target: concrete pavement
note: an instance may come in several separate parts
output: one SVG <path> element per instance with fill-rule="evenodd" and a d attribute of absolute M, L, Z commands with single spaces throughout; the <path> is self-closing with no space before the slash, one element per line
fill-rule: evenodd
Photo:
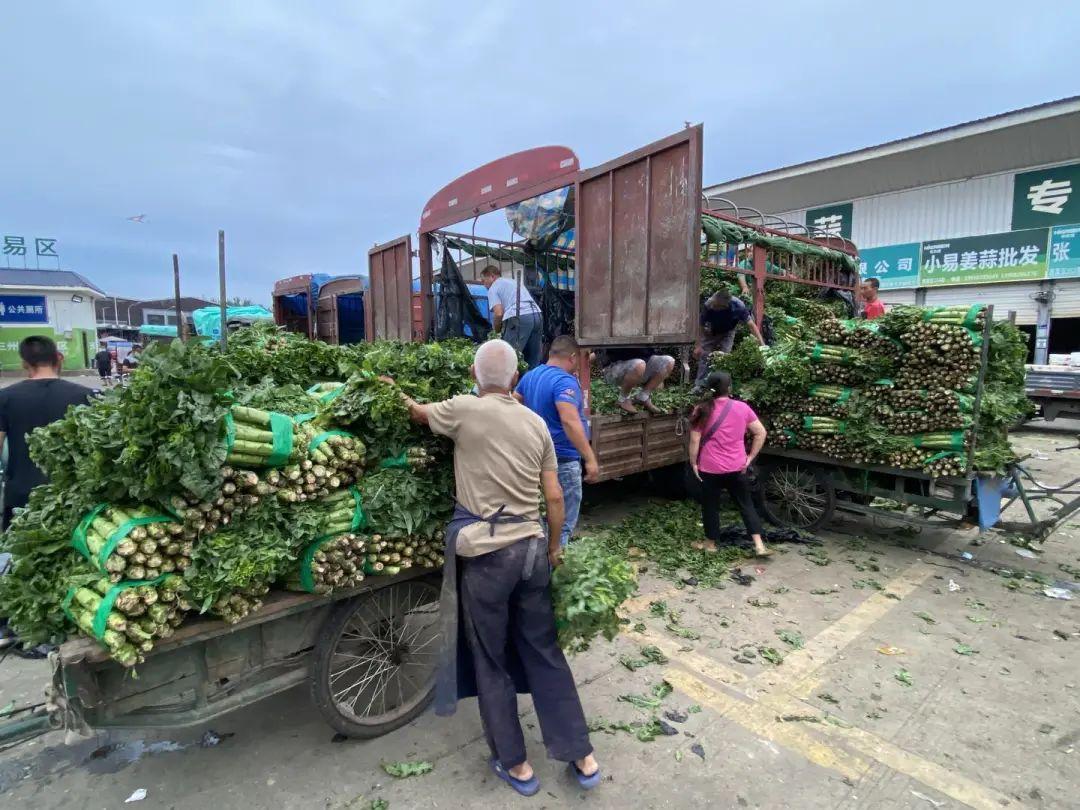
<path fill-rule="evenodd" d="M 572 660 L 588 715 L 594 722 L 646 720 L 649 714 L 617 699 L 620 694 L 645 694 L 665 679 L 673 688 L 659 711 L 700 708 L 653 742 L 640 742 L 627 732 L 597 733 L 593 739 L 607 779 L 600 788 L 584 796 L 559 765 L 546 759 L 529 702 L 522 701 L 523 722 L 543 789 L 529 804 L 549 808 L 580 804 L 598 808 L 751 807 L 844 808 L 1075 807 L 1080 767 L 1080 594 L 1070 601 L 1051 600 L 1034 581 L 1004 578 L 996 569 L 1027 569 L 1053 580 L 1076 580 L 1080 562 L 1077 520 L 1052 537 L 1033 560 L 991 534 L 978 546 L 971 532 L 909 531 L 847 515 L 823 533 L 824 555 L 793 546 L 755 570 L 752 585 L 702 590 L 643 575 L 640 594 L 628 607 L 629 626 L 613 644 L 600 644 Z M 449 721 L 428 714 L 377 741 L 336 741 L 301 688 L 228 715 L 206 727 L 155 734 L 114 733 L 68 745 L 55 733 L 0 753 L 0 805 L 34 808 L 119 808 L 137 787 L 148 792 L 140 808 L 365 808 L 378 797 L 394 808 L 506 807 L 523 801 L 489 773 L 475 705 L 468 703 Z M 1024 432 L 1015 443 L 1047 456 L 1032 461 L 1050 481 L 1080 472 L 1080 452 L 1052 453 L 1070 441 L 1061 429 Z M 0 666 L 0 704 L 32 698 L 45 676 L 44 665 L 7 658 Z M 422 777 L 394 781 L 379 763 L 410 758 L 431 760 L 436 770 Z M 663 649 L 670 663 L 628 671 L 618 660 L 650 643 Z M 677 638 L 649 608 L 659 600 L 701 639 Z M 785 656 L 779 665 L 747 652 L 768 646 Z M 600 523 L 623 506 L 599 504 L 589 516 Z M 209 729 L 225 737 L 217 746 L 201 748 L 198 742 Z"/>

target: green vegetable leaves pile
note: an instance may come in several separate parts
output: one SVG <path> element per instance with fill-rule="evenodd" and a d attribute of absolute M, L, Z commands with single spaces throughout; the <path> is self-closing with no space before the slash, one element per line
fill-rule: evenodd
<path fill-rule="evenodd" d="M 609 552 L 603 544 L 593 539 L 583 539 L 569 546 L 564 553 L 563 562 L 552 574 L 552 586 L 556 624 L 560 646 L 574 652 L 586 649 L 596 636 L 601 635 L 611 641 L 619 631 L 618 607 L 635 592 L 637 585 L 634 569 L 622 556 Z"/>

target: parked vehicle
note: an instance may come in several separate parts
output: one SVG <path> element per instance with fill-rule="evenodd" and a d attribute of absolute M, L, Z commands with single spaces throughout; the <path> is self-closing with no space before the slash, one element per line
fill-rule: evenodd
<path fill-rule="evenodd" d="M 426 340 L 434 333 L 435 269 L 444 262 L 494 264 L 528 290 L 542 307 L 546 337 L 570 333 L 586 348 L 580 372 L 583 391 L 591 388 L 588 349 L 623 346 L 683 346 L 685 355 L 697 338 L 702 268 L 709 267 L 740 273 L 752 279 L 755 317 L 759 325 L 764 315 L 765 278 L 855 292 L 859 273 L 829 259 L 809 265 L 787 248 L 796 243 L 810 251 L 839 251 L 855 257 L 855 246 L 846 240 L 807 234 L 807 229 L 722 200 L 702 199 L 702 126 L 694 126 L 592 169 L 580 170 L 576 154 L 564 147 L 543 147 L 516 153 L 481 166 L 444 186 L 423 207 L 419 227 L 417 294 L 413 294 L 413 238 L 409 234 L 369 250 L 370 297 L 368 339 Z M 592 440 L 603 480 L 685 462 L 688 431 L 684 415 L 658 417 L 592 416 Z M 526 206 L 555 191 L 568 188 L 566 217 L 556 240 L 512 241 L 475 236 L 475 224 L 480 215 L 519 205 Z M 706 244 L 702 233 L 702 213 L 745 229 L 757 238 L 755 243 Z M 459 227 L 472 219 L 472 229 Z"/>
<path fill-rule="evenodd" d="M 1027 365 L 1026 388 L 1028 396 L 1039 408 L 1044 419 L 1052 421 L 1059 417 L 1080 418 L 1080 367 L 1069 365 Z"/>
<path fill-rule="evenodd" d="M 365 339 L 365 292 L 367 288 L 367 280 L 364 275 L 334 277 L 321 285 L 317 298 L 316 336 L 327 343 L 344 345 L 361 342 Z"/>
<path fill-rule="evenodd" d="M 303 334 L 312 339 L 318 338 L 317 321 L 317 303 L 321 286 L 332 278 L 327 274 L 304 274 L 281 279 L 275 283 L 273 293 L 273 314 L 275 322 L 289 331 Z"/>

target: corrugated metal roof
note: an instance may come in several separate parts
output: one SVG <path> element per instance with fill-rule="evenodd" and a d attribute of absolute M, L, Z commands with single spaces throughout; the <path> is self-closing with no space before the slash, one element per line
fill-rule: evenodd
<path fill-rule="evenodd" d="M 742 177 L 705 188 L 706 195 L 733 197 L 738 204 L 749 205 L 769 213 L 824 204 L 1020 169 L 1073 161 L 1080 152 L 1080 95 L 956 125 L 866 148 Z"/>
<path fill-rule="evenodd" d="M 74 271 L 60 270 L 47 270 L 12 268 L 0 268 L 0 286 L 7 285 L 33 287 L 62 287 L 85 288 L 104 296 L 104 292 L 90 281 Z"/>

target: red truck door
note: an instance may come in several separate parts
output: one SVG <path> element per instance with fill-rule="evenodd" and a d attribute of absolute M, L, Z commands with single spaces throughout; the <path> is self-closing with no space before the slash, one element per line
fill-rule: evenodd
<path fill-rule="evenodd" d="M 378 245 L 369 250 L 369 290 L 366 297 L 367 323 L 366 336 L 369 341 L 383 339 L 405 341 L 411 341 L 413 334 L 412 311 L 412 259 L 411 236 L 407 235 L 390 242 Z"/>
<path fill-rule="evenodd" d="M 702 180 L 702 128 L 699 124 L 597 167 L 580 172 L 576 182 L 576 331 L 579 342 L 590 346 L 693 342 L 697 334 L 701 239 L 700 216 Z"/>

